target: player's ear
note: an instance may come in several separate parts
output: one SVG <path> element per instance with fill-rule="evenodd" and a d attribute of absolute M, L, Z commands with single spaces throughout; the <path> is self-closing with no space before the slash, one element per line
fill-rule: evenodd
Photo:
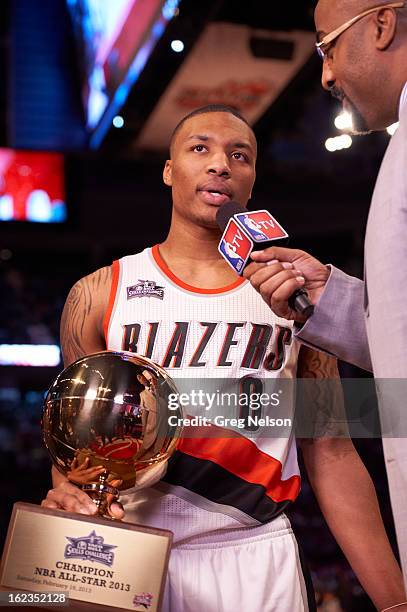
<path fill-rule="evenodd" d="M 164 184 L 168 186 L 172 186 L 172 160 L 166 160 L 163 172 L 163 178 Z"/>

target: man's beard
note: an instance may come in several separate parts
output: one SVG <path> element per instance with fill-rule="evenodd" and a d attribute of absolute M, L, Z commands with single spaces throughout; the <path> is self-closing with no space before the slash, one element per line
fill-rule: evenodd
<path fill-rule="evenodd" d="M 353 102 L 344 94 L 342 90 L 334 86 L 330 90 L 331 95 L 338 100 L 343 103 L 344 100 L 346 100 L 347 106 L 352 117 L 352 125 L 351 134 L 356 135 L 364 135 L 368 134 L 373 130 L 370 130 L 365 119 L 362 114 Z"/>

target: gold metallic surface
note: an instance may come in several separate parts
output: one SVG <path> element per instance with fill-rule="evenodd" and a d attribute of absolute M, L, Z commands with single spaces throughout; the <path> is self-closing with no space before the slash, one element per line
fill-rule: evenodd
<path fill-rule="evenodd" d="M 181 433 L 181 427 L 169 426 L 168 419 L 172 414 L 181 417 L 181 413 L 168 409 L 168 395 L 177 391 L 174 383 L 165 370 L 148 359 L 131 353 L 104 351 L 78 359 L 57 376 L 45 399 L 42 422 L 43 438 L 55 467 L 73 482 L 95 491 L 103 485 L 105 492 L 117 496 L 115 488 L 108 484 L 115 480 L 121 480 L 120 489 L 126 489 L 134 485 L 139 471 L 169 458 L 174 450 Z M 89 477 L 90 469 L 102 465 L 106 471 L 101 475 Z"/>

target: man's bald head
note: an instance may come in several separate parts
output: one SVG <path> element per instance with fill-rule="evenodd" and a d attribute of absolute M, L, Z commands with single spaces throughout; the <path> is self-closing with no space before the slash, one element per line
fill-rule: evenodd
<path fill-rule="evenodd" d="M 328 8 L 335 13 L 340 12 L 347 13 L 350 18 L 364 11 L 374 7 L 385 6 L 393 2 L 390 0 L 318 0 L 316 10 L 317 10 L 320 5 Z"/>
<path fill-rule="evenodd" d="M 332 22 L 337 24 L 332 27 L 332 30 L 359 14 L 369 9 L 376 7 L 384 7 L 392 3 L 392 0 L 319 0 L 315 10 L 315 21 L 317 25 L 320 17 L 326 17 L 330 16 Z M 397 9 L 401 17 L 405 17 L 407 14 L 407 1 L 405 6 L 401 9 Z M 326 35 L 328 32 L 324 32 Z"/>

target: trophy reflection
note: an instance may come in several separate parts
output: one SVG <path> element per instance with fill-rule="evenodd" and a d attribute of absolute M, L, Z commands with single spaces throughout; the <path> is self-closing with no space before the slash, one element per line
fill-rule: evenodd
<path fill-rule="evenodd" d="M 55 467 L 72 482 L 88 493 L 98 508 L 98 515 L 110 518 L 107 507 L 112 500 L 118 499 L 120 490 L 125 490 L 144 480 L 147 472 L 166 461 L 174 451 L 181 432 L 181 427 L 169 425 L 169 416 L 183 416 L 168 408 L 168 396 L 178 392 L 174 383 L 165 370 L 148 359 L 131 353 L 104 351 L 77 360 L 60 373 L 50 388 L 45 399 L 42 422 L 43 438 Z"/>

